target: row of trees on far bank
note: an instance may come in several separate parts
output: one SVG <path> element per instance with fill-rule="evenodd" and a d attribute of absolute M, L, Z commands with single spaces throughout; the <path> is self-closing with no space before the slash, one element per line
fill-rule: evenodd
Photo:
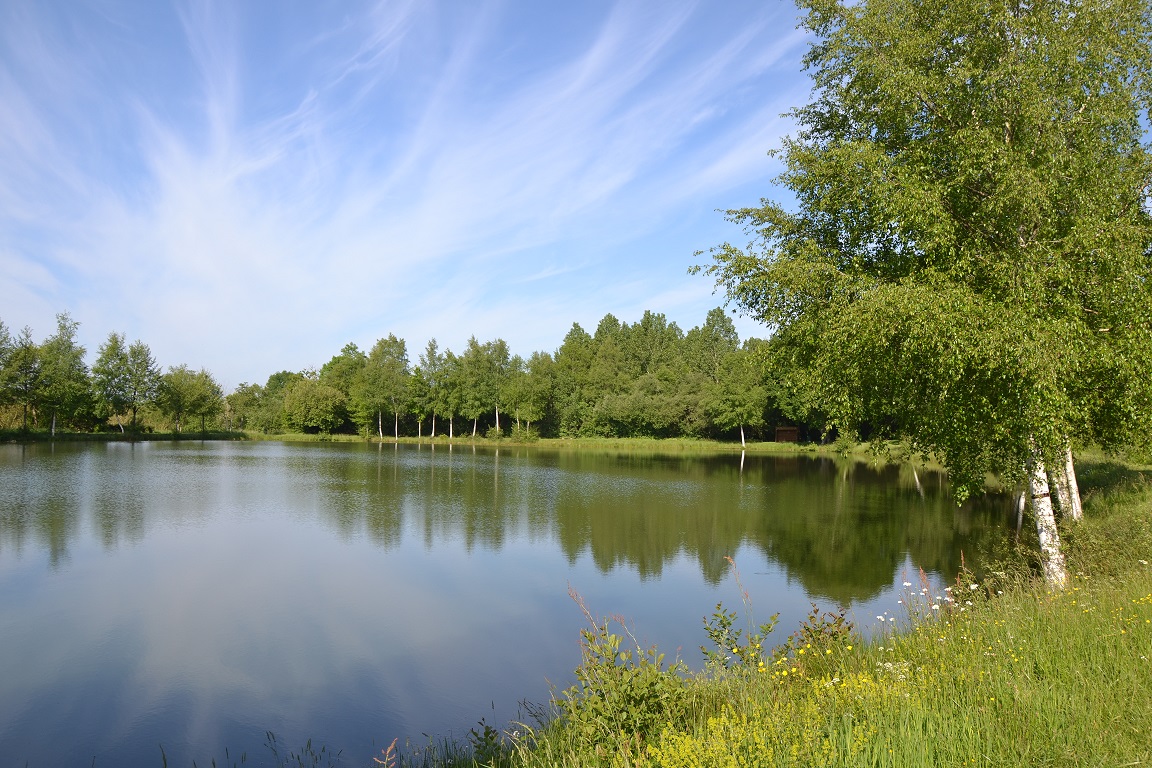
<path fill-rule="evenodd" d="M 502 338 L 481 343 L 473 336 L 459 354 L 440 347 L 434 338 L 412 361 L 406 341 L 390 334 L 365 351 L 350 343 L 318 369 L 274 372 L 263 385 L 243 383 L 225 397 L 211 373 L 179 365 L 162 372 L 146 343 L 112 332 L 88 368 L 85 349 L 76 342 L 78 323 L 65 314 L 58 315 L 56 333 L 38 344 L 27 327 L 14 337 L 0 322 L 0 403 L 9 429 L 136 430 L 186 430 L 189 421 L 200 429 L 249 430 L 272 434 L 289 432 L 391 436 L 494 436 L 623 437 L 627 436 L 741 438 L 766 436 L 777 423 L 806 418 L 801 428 L 810 436 L 821 434 L 819 421 L 788 407 L 792 399 L 772 383 L 769 342 L 753 338 L 741 343 L 731 319 L 719 308 L 710 311 L 704 323 L 686 333 L 662 314 L 649 311 L 631 325 L 607 314 L 591 334 L 575 323 L 555 352 L 536 351 L 526 358 L 513 354 Z"/>
<path fill-rule="evenodd" d="M 66 313 L 58 314 L 56 332 L 38 344 L 27 326 L 14 336 L 0 320 L 0 407 L 7 417 L 3 427 L 25 430 L 40 428 L 55 434 L 58 428 L 87 432 L 114 425 L 119 431 L 140 429 L 142 411 L 148 416 L 150 429 L 159 421 L 175 432 L 181 432 L 189 419 L 197 420 L 201 431 L 217 424 L 217 417 L 223 413 L 225 402 L 221 387 L 206 370 L 194 371 L 184 364 L 161 371 L 148 346 L 140 340 L 128 344 L 123 334 L 113 332 L 100 347 L 91 369 L 86 362 L 86 349 L 75 340 L 79 324 Z"/>
<path fill-rule="evenodd" d="M 767 372 L 767 342 L 752 338 L 741 344 L 731 320 L 719 309 L 713 309 L 703 325 L 684 332 L 662 314 L 648 311 L 632 325 L 606 314 L 592 335 L 575 323 L 555 353 L 537 351 L 526 358 L 512 353 L 502 338 L 481 343 L 473 336 L 460 353 L 440 348 L 435 338 L 411 361 L 406 341 L 393 335 L 379 339 L 367 353 L 350 343 L 318 370 L 274 373 L 264 385 L 243 383 L 226 398 L 227 411 L 238 428 L 273 433 L 284 431 L 426 436 L 494 434 L 519 436 L 600 437 L 627 436 L 757 437 L 788 416 Z"/>

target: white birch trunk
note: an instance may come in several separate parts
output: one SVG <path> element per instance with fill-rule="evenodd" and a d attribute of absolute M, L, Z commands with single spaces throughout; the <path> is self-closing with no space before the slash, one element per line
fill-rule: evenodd
<path fill-rule="evenodd" d="M 398 444 L 398 411 L 394 411 L 394 441 Z"/>
<path fill-rule="evenodd" d="M 1070 516 L 1072 503 L 1064 468 L 1061 462 L 1057 462 L 1055 467 L 1049 472 L 1049 476 L 1050 486 L 1054 492 L 1059 513 L 1063 516 Z"/>
<path fill-rule="evenodd" d="M 422 419 L 418 419 L 418 440 L 422 440 Z"/>
<path fill-rule="evenodd" d="M 378 436 L 382 442 L 383 437 L 382 426 L 382 411 L 378 411 Z"/>
<path fill-rule="evenodd" d="M 1051 589 L 1062 590 L 1067 580 L 1066 569 L 1052 504 L 1048 479 L 1043 458 L 1035 451 L 1029 469 L 1029 476 L 1033 513 L 1036 519 L 1042 565 L 1046 581 Z"/>
<path fill-rule="evenodd" d="M 450 428 L 449 433 L 449 438 L 451 442 L 454 436 L 453 433 L 453 424 L 454 416 L 450 414 L 449 423 Z"/>
<path fill-rule="evenodd" d="M 435 436 L 436 422 L 436 413 L 432 412 L 432 417 L 430 439 L 434 440 Z"/>
<path fill-rule="evenodd" d="M 1070 506 L 1069 513 L 1074 520 L 1080 520 L 1083 516 L 1082 503 L 1078 487 L 1074 464 L 1073 457 L 1070 445 L 1066 445 L 1064 461 L 1065 465 L 1065 470 L 1064 474 L 1066 479 L 1071 502 Z"/>
<path fill-rule="evenodd" d="M 499 420 L 499 410 L 498 405 L 495 408 L 495 425 L 498 433 L 500 429 Z"/>
<path fill-rule="evenodd" d="M 473 440 L 476 436 L 477 430 L 477 426 L 478 418 L 474 418 L 474 422 L 473 427 L 472 436 Z"/>
<path fill-rule="evenodd" d="M 56 421 L 57 419 L 55 411 L 52 416 L 51 429 L 51 436 L 55 438 L 56 430 Z"/>
<path fill-rule="evenodd" d="M 1017 518 L 1016 523 L 1016 536 L 1018 541 L 1022 527 L 1023 517 L 1026 506 L 1027 499 L 1025 490 L 1022 490 L 1017 494 L 1016 503 Z"/>
<path fill-rule="evenodd" d="M 740 432 L 742 449 L 746 448 L 745 435 L 744 429 L 742 423 L 740 426 Z M 743 466 L 743 460 L 741 466 Z"/>

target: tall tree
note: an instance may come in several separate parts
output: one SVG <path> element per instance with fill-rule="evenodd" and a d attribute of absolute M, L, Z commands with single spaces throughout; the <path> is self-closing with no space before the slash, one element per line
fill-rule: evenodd
<path fill-rule="evenodd" d="M 353 343 L 349 343 L 342 348 L 340 353 L 332 358 L 322 366 L 319 372 L 319 382 L 332 387 L 341 392 L 347 402 L 353 403 L 355 399 L 353 393 L 359 376 L 367 363 L 367 356 Z M 352 430 L 352 426 L 347 418 L 343 423 L 337 426 L 336 430 Z M 355 408 L 350 416 L 351 420 L 355 420 Z"/>
<path fill-rule="evenodd" d="M 462 412 L 463 402 L 462 360 L 450 350 L 445 350 L 438 400 L 438 407 L 442 413 L 447 415 L 449 420 L 449 440 L 454 439 L 454 416 Z"/>
<path fill-rule="evenodd" d="M 588 375 L 595 353 L 592 337 L 577 323 L 573 324 L 555 355 L 555 402 L 558 414 L 560 436 L 573 437 L 582 434 L 592 406 L 585 394 L 588 383 Z"/>
<path fill-rule="evenodd" d="M 363 415 L 375 418 L 378 434 L 382 439 L 382 412 L 391 412 L 394 416 L 394 438 L 398 441 L 398 430 L 399 414 L 405 410 L 410 372 L 405 341 L 391 334 L 386 338 L 379 339 L 372 348 L 355 386 L 353 399 L 356 409 Z"/>
<path fill-rule="evenodd" d="M 182 420 L 192 409 L 192 402 L 196 395 L 195 373 L 184 364 L 174 367 L 170 367 L 168 371 L 160 376 L 155 398 L 155 402 L 160 411 L 172 421 L 175 434 L 180 433 Z"/>
<path fill-rule="evenodd" d="M 199 417 L 201 422 L 201 431 L 206 431 L 206 420 L 219 414 L 223 406 L 223 396 L 220 386 L 206 370 L 194 371 L 184 364 L 176 367 L 170 367 L 168 372 L 161 376 L 156 395 L 156 404 L 164 414 L 172 420 L 175 432 L 179 434 L 184 417 Z"/>
<path fill-rule="evenodd" d="M 316 375 L 292 378 L 283 389 L 282 409 L 284 424 L 291 429 L 306 432 L 314 431 L 323 434 L 329 434 L 344 421 L 346 413 L 346 400 L 342 392 L 334 387 L 321 383 Z"/>
<path fill-rule="evenodd" d="M 5 375 L 12 400 L 22 406 L 22 429 L 27 430 L 30 411 L 35 424 L 36 418 L 35 410 L 41 393 L 43 380 L 43 363 L 39 346 L 34 342 L 30 328 L 26 325 L 15 340 L 7 357 Z"/>
<path fill-rule="evenodd" d="M 225 397 L 225 413 L 228 421 L 227 428 L 231 429 L 245 430 L 257 419 L 261 406 L 261 401 L 264 395 L 264 389 L 260 385 L 243 382 Z"/>
<path fill-rule="evenodd" d="M 488 373 L 489 366 L 486 351 L 473 335 L 469 340 L 459 360 L 459 377 L 461 406 L 460 413 L 473 421 L 472 436 L 476 436 L 479 417 L 486 412 L 493 398 L 491 390 L 491 379 Z"/>
<path fill-rule="evenodd" d="M 739 348 L 739 339 L 734 323 L 721 308 L 715 308 L 708 312 L 704 325 L 690 329 L 685 336 L 684 342 L 685 352 L 685 360 L 689 367 L 705 375 L 714 382 L 719 381 L 721 376 L 721 370 L 727 357 Z"/>
<path fill-rule="evenodd" d="M 58 419 L 73 423 L 80 414 L 88 413 L 87 419 L 91 416 L 92 395 L 88 368 L 84 360 L 86 349 L 75 341 L 79 324 L 66 313 L 57 314 L 57 332 L 43 343 L 40 349 L 42 364 L 41 403 L 51 418 L 51 433 L 55 436 Z"/>
<path fill-rule="evenodd" d="M 130 384 L 128 377 L 128 353 L 123 334 L 111 332 L 106 342 L 99 347 L 97 359 L 92 369 L 93 380 L 98 406 L 103 411 L 102 418 L 114 418 L 122 433 L 125 431 L 120 417 L 128 408 L 131 401 Z"/>
<path fill-rule="evenodd" d="M 511 360 L 508 346 L 504 339 L 498 339 L 485 343 L 484 348 L 486 360 L 486 374 L 489 380 L 487 390 L 490 394 L 492 405 L 495 411 L 495 429 L 500 432 L 500 408 L 504 407 L 506 412 L 509 392 L 507 384 L 511 368 Z"/>
<path fill-rule="evenodd" d="M 10 372 L 9 363 L 14 348 L 14 344 L 9 330 L 2 320 L 0 320 L 0 406 L 8 404 L 12 398 L 9 376 Z"/>
<path fill-rule="evenodd" d="M 720 245 L 707 269 L 749 313 L 773 326 L 800 362 L 794 373 L 826 403 L 834 423 L 847 431 L 867 426 L 874 436 L 907 435 L 918 449 L 941 456 L 961 494 L 980 487 L 987 470 L 1031 484 L 1046 576 L 1060 586 L 1064 576 L 1044 466 L 1063 456 L 1068 434 L 1106 441 L 1149 439 L 1152 416 L 1152 278 L 1149 267 L 1151 162 L 1145 131 L 1152 94 L 1152 10 L 1148 1 L 1068 0 L 949 2 L 945 0 L 801 0 L 804 27 L 814 40 L 804 62 L 814 78 L 814 100 L 791 113 L 800 129 L 780 150 L 785 169 L 778 180 L 796 199 L 728 212 L 755 237 L 746 249 Z"/>
<path fill-rule="evenodd" d="M 276 433 L 289 426 L 286 417 L 286 408 L 285 403 L 287 394 L 292 385 L 308 377 L 302 373 L 283 370 L 270 375 L 262 389 L 259 399 L 259 408 L 255 416 L 257 428 L 266 433 Z"/>
<path fill-rule="evenodd" d="M 431 437 L 435 438 L 437 414 L 444 415 L 446 406 L 444 395 L 445 355 L 440 353 L 437 340 L 433 338 L 428 341 L 425 351 L 419 357 L 419 368 L 423 382 L 422 393 L 422 398 L 425 402 L 424 410 L 432 415 L 431 429 Z"/>
<path fill-rule="evenodd" d="M 160 367 L 155 361 L 149 347 L 138 339 L 130 345 L 127 350 L 125 376 L 127 397 L 128 401 L 127 406 L 131 413 L 131 423 L 134 428 L 137 423 L 138 410 L 142 406 L 153 402 L 158 390 L 160 379 Z"/>
<path fill-rule="evenodd" d="M 745 427 L 759 428 L 764 426 L 768 395 L 761 363 L 752 352 L 746 349 L 732 350 L 722 359 L 707 407 L 714 422 L 721 429 L 739 429 L 742 447 L 746 445 Z"/>

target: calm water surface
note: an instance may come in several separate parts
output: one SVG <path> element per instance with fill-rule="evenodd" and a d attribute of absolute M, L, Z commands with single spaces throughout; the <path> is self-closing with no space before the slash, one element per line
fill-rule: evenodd
<path fill-rule="evenodd" d="M 618 614 L 631 621 L 638 638 L 699 667 L 703 620 L 720 600 L 738 607 L 740 596 L 725 558 L 735 557 L 758 619 L 781 612 L 780 640 L 804 617 L 812 600 L 827 608 L 845 604 L 861 626 L 896 608 L 902 581 L 921 567 L 939 579 L 955 574 L 963 555 L 976 563 L 1004 537 L 1011 516 L 1003 499 L 984 499 L 957 509 L 938 474 L 803 457 L 674 456 L 446 446 L 184 442 L 0 447 L 0 766 L 159 766 L 161 743 L 172 767 L 247 753 L 249 766 L 269 761 L 263 734 L 271 729 L 282 746 L 297 748 L 307 740 L 344 750 L 344 765 L 364 765 L 395 737 L 426 743 L 426 735 L 464 737 L 480 718 L 499 726 L 518 716 L 519 701 L 547 702 L 551 685 L 569 685 L 583 616 L 567 594 L 571 585 L 597 614 Z"/>

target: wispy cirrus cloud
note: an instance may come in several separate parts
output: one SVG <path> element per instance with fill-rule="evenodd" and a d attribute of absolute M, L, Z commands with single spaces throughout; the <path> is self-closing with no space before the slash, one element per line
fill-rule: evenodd
<path fill-rule="evenodd" d="M 745 204 L 766 193 L 772 166 L 765 156 L 788 125 L 778 117 L 807 92 L 797 73 L 802 37 L 791 29 L 790 5 L 625 2 L 548 9 L 516 2 L 463 5 L 409 2 L 291 8 L 270 4 L 184 3 L 139 18 L 118 2 L 87 27 L 91 42 L 72 47 L 77 33 L 67 21 L 31 4 L 9 7 L 0 57 L 0 188 L 0 289 L 14 298 L 2 319 L 48 332 L 52 312 L 68 310 L 83 323 L 91 349 L 112 329 L 147 340 L 163 363 L 208 366 L 229 385 L 323 362 L 349 340 L 365 345 L 392 331 L 417 348 L 433 335 L 455 349 L 469 336 L 506 338 L 519 353 L 556 348 L 571 323 L 644 306 L 697 324 L 715 300 L 707 283 L 683 275 L 693 250 L 724 238 L 715 208 Z"/>

